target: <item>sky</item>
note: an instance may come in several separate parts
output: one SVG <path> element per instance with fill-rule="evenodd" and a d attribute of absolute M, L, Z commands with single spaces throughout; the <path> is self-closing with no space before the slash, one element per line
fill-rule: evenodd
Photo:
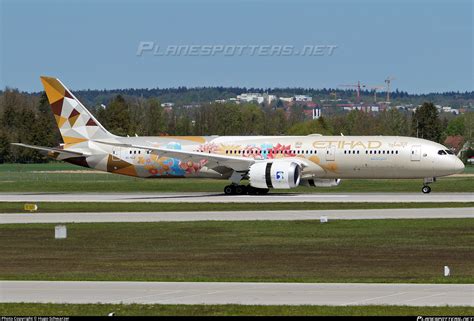
<path fill-rule="evenodd" d="M 39 75 L 57 76 L 71 89 L 95 89 L 216 86 L 334 88 L 341 84 L 352 84 L 359 81 L 370 86 L 382 86 L 387 75 L 394 77 L 391 88 L 416 93 L 473 90 L 473 2 L 469 0 L 363 0 L 289 1 L 209 0 L 198 1 L 186 0 L 152 1 L 148 0 L 84 0 L 80 1 L 40 0 L 0 0 L 1 27 L 0 50 L 0 88 L 11 87 L 26 91 L 42 91 Z M 201 54 L 187 55 L 154 55 L 150 49 L 137 56 L 140 43 L 158 45 L 162 53 L 174 46 L 195 46 Z M 202 46 L 259 46 L 262 54 L 250 54 L 250 49 L 240 55 L 202 54 Z M 317 55 L 269 55 L 261 46 L 286 46 L 300 52 L 306 46 L 321 46 Z M 331 55 L 327 52 L 328 46 L 334 48 Z"/>

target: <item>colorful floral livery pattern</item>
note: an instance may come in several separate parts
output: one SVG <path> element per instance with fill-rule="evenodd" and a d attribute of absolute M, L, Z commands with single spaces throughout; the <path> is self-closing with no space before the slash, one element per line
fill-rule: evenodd
<path fill-rule="evenodd" d="M 205 153 L 213 153 L 217 154 L 250 158 L 262 160 L 267 159 L 275 159 L 287 157 L 296 157 L 297 155 L 292 148 L 291 145 L 284 145 L 277 143 L 276 145 L 267 143 L 259 144 L 235 145 L 237 144 L 216 144 L 211 142 L 199 146 L 198 151 Z"/>
<path fill-rule="evenodd" d="M 198 162 L 189 160 L 182 161 L 176 158 L 164 157 L 154 154 L 148 154 L 143 156 L 139 156 L 135 159 L 124 159 L 128 162 L 137 167 L 138 173 L 143 172 L 138 169 L 143 168 L 147 174 L 138 175 L 136 176 L 159 177 L 180 177 L 191 176 L 199 172 L 202 168 L 206 166 L 207 160 L 203 159 Z M 275 159 L 287 157 L 295 157 L 296 155 L 289 145 L 275 144 L 277 145 L 267 144 L 262 144 L 258 146 L 254 144 L 248 145 L 240 145 L 218 144 L 210 142 L 198 146 L 196 150 L 203 153 L 208 153 L 224 155 L 228 154 L 232 149 L 232 155 L 239 157 L 253 158 L 262 160 L 265 159 Z M 166 148 L 176 149 L 180 150 L 183 147 L 178 143 L 166 144 Z"/>

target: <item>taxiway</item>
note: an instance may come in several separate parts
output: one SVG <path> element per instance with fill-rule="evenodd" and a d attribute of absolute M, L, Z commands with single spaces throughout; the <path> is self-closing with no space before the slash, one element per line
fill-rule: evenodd
<path fill-rule="evenodd" d="M 474 208 L 412 208 L 410 209 L 371 209 L 349 210 L 309 210 L 287 211 L 234 211 L 192 212 L 108 212 L 58 213 L 22 213 L 0 214 L 0 224 L 35 223 L 84 223 L 107 222 L 160 222 L 199 221 L 241 221 L 264 220 L 318 220 L 323 216 L 330 220 L 373 219 L 418 219 L 441 218 L 474 218 Z"/>
<path fill-rule="evenodd" d="M 474 285 L 470 284 L 375 284 L 353 283 L 254 283 L 222 282 L 100 282 L 78 281 L 0 281 L 0 302 L 74 303 L 110 303 L 171 304 L 233 304 L 256 305 L 398 305 L 421 306 L 442 306 L 446 305 L 461 306 L 474 306 Z"/>
<path fill-rule="evenodd" d="M 415 193 L 322 193 L 318 194 L 314 193 L 270 193 L 266 195 L 225 195 L 222 193 L 208 193 L 199 192 L 195 193 L 0 193 L 0 202 L 156 202 L 181 203 L 179 202 L 200 203 L 229 203 L 233 202 L 244 203 L 294 202 L 375 202 L 386 203 L 409 202 L 474 202 L 474 193 L 438 193 L 434 192 L 429 194 Z"/>

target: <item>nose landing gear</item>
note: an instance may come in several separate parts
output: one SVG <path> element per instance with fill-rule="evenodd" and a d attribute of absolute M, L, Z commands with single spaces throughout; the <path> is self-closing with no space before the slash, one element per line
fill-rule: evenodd
<path fill-rule="evenodd" d="M 431 188 L 428 184 L 436 182 L 436 177 L 432 177 L 428 178 L 424 178 L 424 186 L 422 188 L 422 192 L 425 194 L 427 194 L 431 192 Z"/>

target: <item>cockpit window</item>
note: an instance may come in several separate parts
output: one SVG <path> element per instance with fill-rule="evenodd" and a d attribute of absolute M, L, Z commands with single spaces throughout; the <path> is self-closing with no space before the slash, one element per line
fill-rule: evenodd
<path fill-rule="evenodd" d="M 445 150 L 447 154 L 451 155 L 455 155 L 453 154 L 455 153 L 450 150 Z"/>
<path fill-rule="evenodd" d="M 440 155 L 446 155 L 446 152 L 443 150 L 439 150 L 438 153 Z"/>

